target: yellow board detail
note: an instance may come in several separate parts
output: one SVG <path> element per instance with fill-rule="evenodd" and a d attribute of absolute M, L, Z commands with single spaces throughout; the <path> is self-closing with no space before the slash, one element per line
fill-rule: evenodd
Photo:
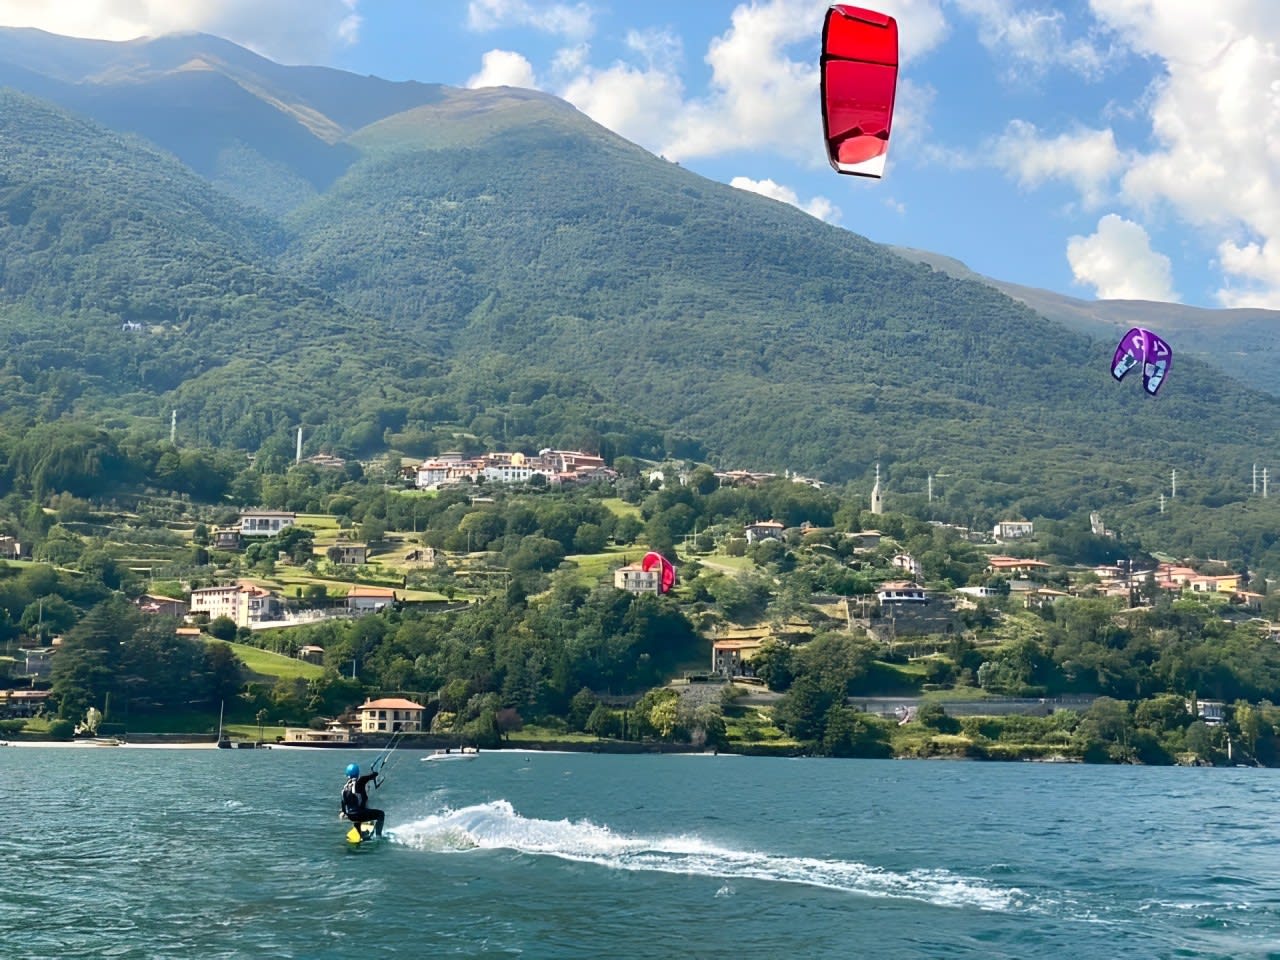
<path fill-rule="evenodd" d="M 353 825 L 349 830 L 346 835 L 347 840 L 351 843 L 356 844 L 360 843 L 364 839 L 358 826 Z"/>

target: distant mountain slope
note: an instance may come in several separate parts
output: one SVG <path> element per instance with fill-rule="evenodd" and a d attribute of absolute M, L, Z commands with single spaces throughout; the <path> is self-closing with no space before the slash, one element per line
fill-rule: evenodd
<path fill-rule="evenodd" d="M 1108 375 L 1110 344 L 1040 315 L 986 283 L 952 277 L 785 205 L 696 176 L 612 134 L 558 99 L 533 92 L 385 84 L 330 71 L 278 67 L 213 38 L 192 37 L 104 47 L 23 34 L 9 74 L 27 75 L 47 50 L 41 82 L 101 94 L 114 110 L 130 86 L 138 128 L 208 124 L 217 133 L 187 161 L 31 96 L 0 93 L 0 308 L 6 320 L 6 418 L 166 416 L 172 408 L 200 439 L 285 458 L 299 422 L 313 440 L 369 455 L 393 445 L 419 454 L 465 442 L 480 446 L 582 445 L 613 453 L 686 456 L 864 484 L 880 462 L 892 504 L 923 501 L 927 475 L 944 476 L 935 515 L 964 521 L 993 512 L 1058 518 L 1106 507 L 1141 529 L 1164 523 L 1155 502 L 1172 468 L 1180 471 L 1180 499 L 1222 513 L 1221 528 L 1258 530 L 1257 505 L 1241 487 L 1252 463 L 1280 441 L 1280 400 L 1244 387 L 1187 353 L 1157 402 Z M 200 165 L 211 151 L 241 150 L 255 165 L 277 171 L 272 202 L 251 209 L 227 194 L 225 172 Z M 166 95 L 191 91 L 191 116 L 148 97 L 148 83 Z"/>
<path fill-rule="evenodd" d="M 236 197 L 275 214 L 286 211 L 327 186 L 355 159 L 356 152 L 341 142 L 348 133 L 381 118 L 439 98 L 441 87 L 413 82 L 398 83 L 317 67 L 284 67 L 220 38 L 199 34 L 184 34 L 119 43 L 77 40 L 30 29 L 0 28 L 0 82 L 82 113 L 118 131 L 137 133 L 168 151 Z"/>
<path fill-rule="evenodd" d="M 862 475 L 875 459 L 970 465 L 1005 450 L 1065 472 L 1106 448 L 1117 461 L 1202 454 L 1181 426 L 1182 419 L 1208 415 L 1233 437 L 1259 443 L 1277 428 L 1251 398 L 1190 358 L 1179 369 L 1178 388 L 1156 405 L 1111 380 L 1097 343 L 1043 319 L 984 284 L 955 280 L 786 206 L 697 177 L 618 138 L 559 101 L 529 92 L 459 90 L 442 102 L 383 120 L 350 138 L 365 154 L 326 194 L 300 208 L 286 223 L 294 238 L 285 259 L 301 276 L 365 313 L 383 316 L 402 330 L 427 328 L 457 356 L 454 378 L 482 365 L 490 371 L 492 402 L 502 402 L 501 375 L 527 364 L 573 371 L 628 405 L 649 412 L 733 462 L 750 460 L 836 478 Z"/>
<path fill-rule="evenodd" d="M 206 439 L 254 447 L 274 431 L 296 424 L 302 411 L 324 402 L 325 384 L 296 384 L 279 369 L 265 380 L 294 391 L 246 399 L 241 389 L 228 390 L 227 371 L 238 370 L 232 382 L 246 382 L 253 368 L 331 362 L 340 346 L 377 328 L 320 292 L 279 274 L 273 261 L 282 236 L 273 221 L 236 203 L 180 163 L 135 138 L 119 135 L 43 101 L 0 89 L 0 283 L 5 370 L 14 377 L 6 392 L 6 411 L 41 409 L 56 414 L 107 406 L 123 412 L 158 414 L 162 396 L 175 390 L 185 418 L 202 418 Z M 379 350 L 358 353 L 348 375 L 358 380 L 378 361 Z"/>
<path fill-rule="evenodd" d="M 986 283 L 1024 303 L 1043 316 L 1090 335 L 1107 339 L 1116 338 L 1132 326 L 1147 326 L 1166 335 L 1174 343 L 1177 357 L 1194 355 L 1256 389 L 1280 396 L 1280 311 L 1257 309 L 1214 310 L 1152 301 L 1108 300 L 1088 301 L 981 276 L 957 260 L 929 252 L 895 247 L 894 251 L 912 261 L 924 263 L 955 277 Z"/>

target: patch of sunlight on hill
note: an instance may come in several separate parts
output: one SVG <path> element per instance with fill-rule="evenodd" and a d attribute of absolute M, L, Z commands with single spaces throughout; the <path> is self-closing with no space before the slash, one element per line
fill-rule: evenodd
<path fill-rule="evenodd" d="M 264 676 L 289 679 L 316 679 L 323 675 L 324 670 L 321 666 L 305 662 L 248 645 L 229 641 L 229 645 L 250 671 Z M 225 642 L 216 641 L 211 638 L 205 638 L 211 642 Z"/>

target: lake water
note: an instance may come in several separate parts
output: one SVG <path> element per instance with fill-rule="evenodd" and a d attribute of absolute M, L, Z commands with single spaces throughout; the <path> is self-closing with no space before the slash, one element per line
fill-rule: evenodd
<path fill-rule="evenodd" d="M 1280 771 L 948 762 L 488 753 L 469 763 L 422 763 L 417 752 L 397 751 L 374 804 L 387 810 L 390 841 L 351 850 L 335 813 L 346 762 L 373 760 L 375 751 L 52 748 L 0 748 L 0 768 L 12 816 L 0 838 L 0 953 L 7 958 L 344 958 L 513 957 L 536 958 L 1052 958 L 1056 959 L 1280 957 Z"/>

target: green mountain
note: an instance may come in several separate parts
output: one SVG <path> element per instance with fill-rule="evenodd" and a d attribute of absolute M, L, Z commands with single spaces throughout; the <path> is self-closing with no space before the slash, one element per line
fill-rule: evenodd
<path fill-rule="evenodd" d="M 1157 402 L 1109 376 L 1112 333 L 1098 339 L 1040 314 L 982 281 L 955 278 L 776 202 L 701 178 L 610 133 L 558 99 L 532 92 L 396 85 L 312 68 L 279 67 L 214 38 L 191 36 L 104 47 L 26 31 L 0 31 L 0 67 L 7 82 L 45 89 L 0 95 L 0 310 L 6 318 L 10 424 L 65 415 L 166 430 L 170 408 L 199 440 L 251 450 L 288 450 L 293 426 L 306 423 L 311 443 L 367 455 L 391 445 L 421 455 L 451 444 L 597 447 L 607 454 L 675 455 L 865 484 L 878 462 L 888 478 L 889 505 L 924 505 L 927 476 L 943 476 L 933 515 L 961 521 L 999 511 L 1058 517 L 1102 508 L 1134 530 L 1173 522 L 1157 513 L 1157 495 L 1177 468 L 1182 499 L 1228 530 L 1256 529 L 1263 504 L 1247 500 L 1248 467 L 1280 439 L 1280 400 L 1232 381 L 1198 358 L 1184 354 Z M 269 202 L 208 164 L 229 149 L 276 169 Z M 157 112 L 140 87 L 172 91 L 195 76 L 202 87 L 185 112 Z M 179 116 L 185 130 L 207 123 L 217 136 L 186 156 L 156 131 Z M 246 94 L 269 109 L 240 111 Z"/>

